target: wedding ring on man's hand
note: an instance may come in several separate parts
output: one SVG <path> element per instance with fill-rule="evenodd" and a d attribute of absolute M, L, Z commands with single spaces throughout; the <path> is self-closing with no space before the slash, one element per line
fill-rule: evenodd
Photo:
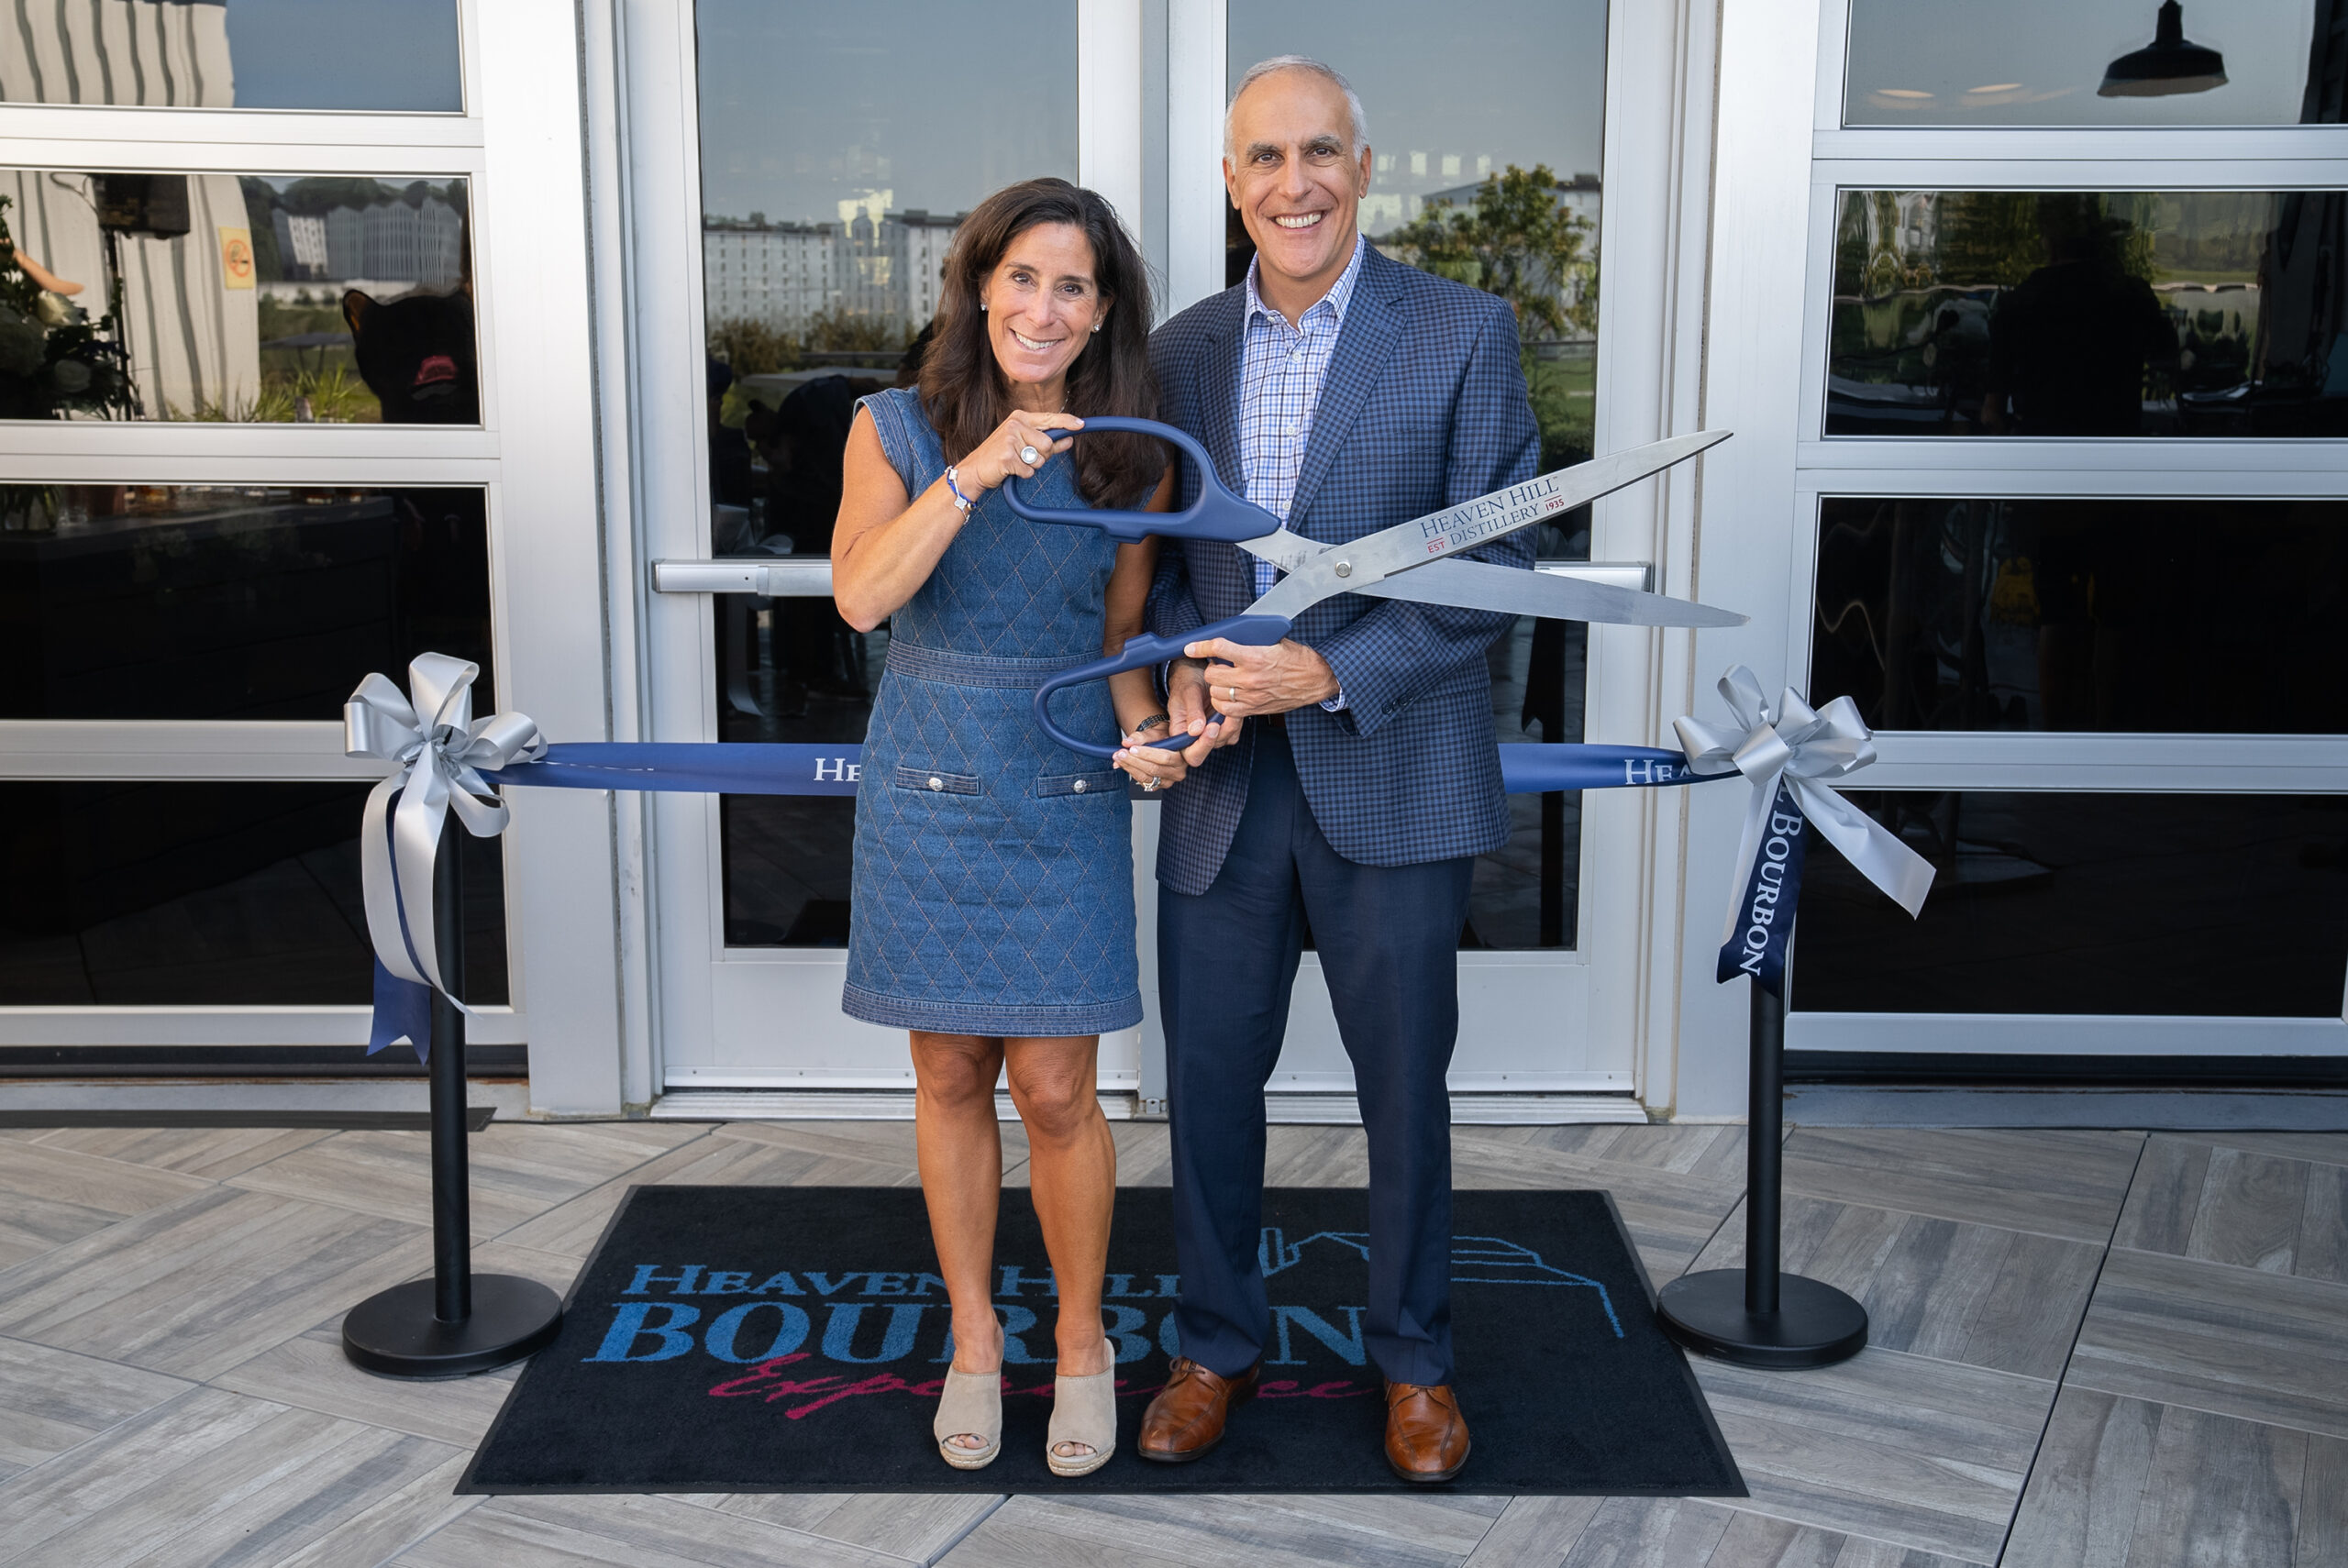
<path fill-rule="evenodd" d="M 1020 450 L 1020 458 L 1023 462 L 1032 466 L 1037 462 L 1040 455 L 1037 448 L 1031 445 L 1024 445 Z"/>
<path fill-rule="evenodd" d="M 1155 792 L 1162 787 L 1163 780 L 1154 778 L 1143 781 L 1141 788 L 1146 792 Z"/>

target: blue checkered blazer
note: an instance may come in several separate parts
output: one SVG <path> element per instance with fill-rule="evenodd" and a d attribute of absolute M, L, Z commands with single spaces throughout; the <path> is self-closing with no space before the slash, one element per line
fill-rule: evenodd
<path fill-rule="evenodd" d="M 1368 250 L 1316 410 L 1288 522 L 1291 531 L 1315 541 L 1344 543 L 1535 476 L 1540 443 L 1521 367 L 1515 317 L 1503 300 L 1389 259 Z M 1340 594 L 1306 611 L 1294 635 L 1328 659 L 1349 707 L 1339 713 L 1307 705 L 1286 719 L 1305 797 L 1332 847 L 1356 863 L 1390 867 L 1480 854 L 1503 845 L 1510 831 L 1494 737 L 1486 649 L 1510 627 L 1512 616 Z M 1202 441 L 1227 485 L 1245 493 L 1237 428 L 1244 284 L 1198 304 L 1157 328 L 1149 346 L 1165 419 Z M 1221 869 L 1246 802 L 1256 732 L 1252 726 L 1166 797 L 1157 874 L 1179 893 L 1203 894 Z M 1228 543 L 1165 541 L 1149 602 L 1149 631 L 1172 635 L 1243 612 L 1255 598 L 1249 556 Z M 1528 529 L 1470 553 L 1474 558 L 1530 568 L 1534 547 Z M 1186 470 L 1179 504 L 1188 505 L 1198 486 Z"/>

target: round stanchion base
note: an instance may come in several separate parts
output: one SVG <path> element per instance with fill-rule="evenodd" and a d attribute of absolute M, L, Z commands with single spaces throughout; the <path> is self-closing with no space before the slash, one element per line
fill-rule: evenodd
<path fill-rule="evenodd" d="M 1833 1364 L 1856 1354 L 1867 1342 L 1868 1320 L 1864 1308 L 1848 1295 L 1818 1281 L 1789 1274 L 1779 1276 L 1779 1311 L 1764 1317 L 1745 1311 L 1744 1275 L 1742 1270 L 1719 1270 L 1682 1275 L 1661 1290 L 1656 1314 L 1666 1333 L 1683 1347 L 1740 1364 L 1779 1369 L 1812 1368 Z"/>
<path fill-rule="evenodd" d="M 421 1379 L 451 1378 L 481 1373 L 520 1360 L 553 1342 L 563 1316 L 559 1297 L 546 1286 L 518 1276 L 477 1274 L 471 1276 L 471 1315 L 462 1322 L 442 1322 L 435 1317 L 435 1282 L 428 1278 L 394 1286 L 357 1305 L 343 1321 L 343 1347 L 348 1359 L 361 1369 L 379 1375 Z"/>

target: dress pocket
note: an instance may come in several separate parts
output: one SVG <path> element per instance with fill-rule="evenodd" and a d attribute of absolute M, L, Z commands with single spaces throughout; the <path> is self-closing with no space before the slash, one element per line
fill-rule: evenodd
<path fill-rule="evenodd" d="M 1037 777 L 1034 788 L 1035 796 L 1045 797 L 1121 793 L 1126 776 L 1115 767 L 1093 771 Z"/>
<path fill-rule="evenodd" d="M 897 788 L 929 793 L 975 795 L 981 793 L 980 779 L 976 775 L 948 772 L 899 765 L 894 770 L 893 782 Z"/>

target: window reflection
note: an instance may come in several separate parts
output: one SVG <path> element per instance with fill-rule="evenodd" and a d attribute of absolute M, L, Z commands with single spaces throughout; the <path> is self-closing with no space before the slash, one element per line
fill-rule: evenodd
<path fill-rule="evenodd" d="M 855 400 L 915 378 L 947 250 L 962 214 L 1003 184 L 1040 175 L 1077 176 L 1075 0 L 1051 0 L 1006 27 L 1001 15 L 946 0 L 889 0 L 851 7 L 811 0 L 703 0 L 697 5 L 711 544 L 715 556 L 828 556 Z M 857 634 L 825 598 L 719 596 L 714 602 L 715 699 L 723 740 L 861 742 L 887 646 L 888 628 Z M 726 945 L 846 945 L 853 801 L 726 796 L 720 801 Z M 1017 91 L 962 91 L 980 82 L 1020 83 Z"/>
<path fill-rule="evenodd" d="M 2341 122 L 2343 81 L 2348 81 L 2348 9 L 2336 0 L 1975 0 L 1960 6 L 1943 0 L 1852 0 L 1844 121 L 1851 126 L 2260 126 Z"/>
<path fill-rule="evenodd" d="M 0 418 L 480 425 L 481 410 L 468 239 L 469 193 L 464 179 L 94 172 L 0 169 Z"/>
<path fill-rule="evenodd" d="M 1294 52 L 1323 60 L 1348 77 L 1364 103 L 1375 161 L 1360 226 L 1385 255 L 1509 298 L 1518 318 L 1526 381 L 1541 430 L 1544 471 L 1588 459 L 1593 451 L 1607 10 L 1605 0 L 1472 0 L 1438 10 L 1399 0 L 1378 0 L 1346 8 L 1345 28 L 1332 31 L 1329 8 L 1291 0 L 1231 0 L 1225 45 L 1230 88 L 1259 60 Z M 1463 948 L 1572 948 L 1578 942 L 1580 796 L 1567 792 L 1510 797 L 1511 844 L 1477 862 Z M 1579 742 L 1585 712 L 1587 627 L 1525 618 L 1489 651 L 1497 739 Z M 1590 527 L 1586 508 L 1537 530 L 1536 555 L 1546 560 L 1588 560 Z M 1226 200 L 1226 282 L 1238 284 L 1254 255 L 1251 242 Z"/>
<path fill-rule="evenodd" d="M 2335 191 L 2114 193 L 1844 191 L 1839 199 L 1825 431 L 1829 436 L 2338 436 L 2348 425 L 2348 251 L 2336 242 L 2348 214 L 2348 193 Z"/>
<path fill-rule="evenodd" d="M 1813 853 L 1806 866 L 1792 974 L 1792 1007 L 1810 1011 L 2340 1017 L 2348 955 L 2348 798 L 2333 796 L 2220 796 L 2005 792 L 1908 793 L 1850 791 L 1847 797 L 1933 861 L 1938 876 L 1920 917 L 1911 920 L 1833 853 Z"/>
<path fill-rule="evenodd" d="M 246 486 L 0 485 L 0 657 L 10 675 L 0 686 L 0 719 L 332 720 L 366 673 L 400 674 L 415 654 L 436 650 L 482 665 L 476 698 L 484 712 L 494 707 L 485 499 L 481 489 Z"/>
<path fill-rule="evenodd" d="M 360 888 L 359 837 L 368 785 L 333 782 L 0 782 L 0 877 L 10 894 L 0 905 L 0 1006 L 364 1006 L 371 998 L 373 963 Z M 496 1005 L 509 999 L 500 842 L 454 832 L 449 842 L 464 859 L 466 1001 Z"/>
<path fill-rule="evenodd" d="M 1820 701 L 1850 694 L 1871 726 L 1889 730 L 1997 730 L 2319 734 L 2348 732 L 2348 697 L 2336 674 L 2348 661 L 2348 502 L 2305 501 L 1833 498 L 1822 502 L 1810 691 Z"/>
<path fill-rule="evenodd" d="M 395 112 L 457 112 L 463 109 L 456 0 L 76 0 L 71 5 L 17 4 L 0 32 L 0 101 L 48 104 Z"/>

